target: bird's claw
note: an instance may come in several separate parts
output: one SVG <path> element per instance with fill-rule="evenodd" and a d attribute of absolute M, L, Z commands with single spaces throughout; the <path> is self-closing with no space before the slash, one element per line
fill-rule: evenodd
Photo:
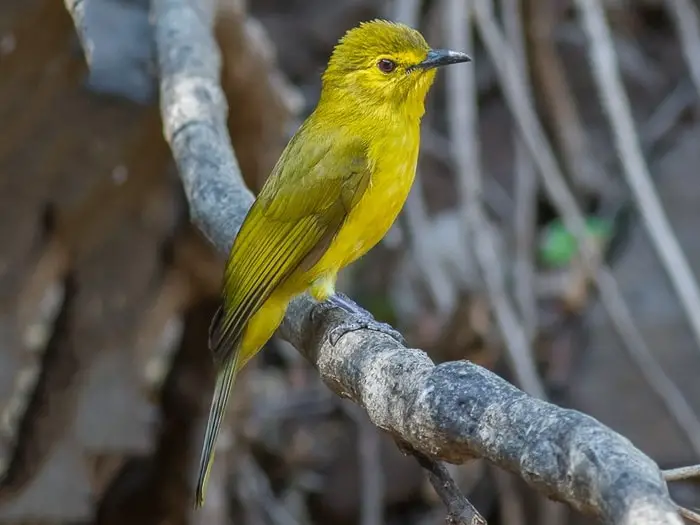
<path fill-rule="evenodd" d="M 401 333 L 386 323 L 380 322 L 371 318 L 362 320 L 345 323 L 332 329 L 329 335 L 329 340 L 333 346 L 346 334 L 359 330 L 369 330 L 381 333 L 391 337 L 401 344 L 405 346 L 406 342 Z"/>
<path fill-rule="evenodd" d="M 390 336 L 401 344 L 405 346 L 406 342 L 401 333 L 396 330 L 389 324 L 375 320 L 372 315 L 346 296 L 340 294 L 336 294 L 328 300 L 332 305 L 340 308 L 353 315 L 355 319 L 351 321 L 343 323 L 330 331 L 329 338 L 331 345 L 335 346 L 340 339 L 345 335 L 352 332 L 364 329 L 373 331 Z"/>

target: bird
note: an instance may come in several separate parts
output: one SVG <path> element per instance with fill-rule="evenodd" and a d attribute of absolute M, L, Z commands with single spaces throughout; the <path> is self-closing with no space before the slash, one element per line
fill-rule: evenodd
<path fill-rule="evenodd" d="M 209 345 L 216 371 L 216 381 L 201 454 L 194 507 L 204 505 L 207 482 L 214 458 L 214 449 L 236 374 L 259 352 L 280 325 L 290 300 L 306 291 L 319 303 L 334 297 L 338 272 L 365 254 L 383 238 L 402 209 L 414 181 L 419 150 L 421 120 L 425 111 L 425 99 L 435 79 L 437 67 L 472 61 L 465 52 L 431 48 L 418 30 L 397 22 L 377 19 L 364 22 L 346 32 L 335 45 L 321 80 L 321 93 L 316 107 L 297 130 L 282 153 L 247 214 L 231 248 L 223 278 L 221 305 L 212 319 L 209 334 Z M 368 316 L 361 327 L 383 331 L 384 326 Z"/>

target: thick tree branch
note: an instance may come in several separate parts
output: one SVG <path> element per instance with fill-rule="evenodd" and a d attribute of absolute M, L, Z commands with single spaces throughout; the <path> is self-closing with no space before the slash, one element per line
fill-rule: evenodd
<path fill-rule="evenodd" d="M 657 465 L 625 439 L 588 416 L 532 398 L 485 369 L 465 361 L 434 365 L 423 351 L 406 348 L 386 335 L 361 329 L 340 339 L 334 347 L 329 341 L 328 332 L 354 315 L 327 303 L 318 305 L 305 295 L 291 304 L 280 333 L 312 361 L 329 388 L 364 407 L 374 423 L 418 451 L 431 457 L 458 463 L 475 456 L 484 458 L 520 476 L 533 487 L 580 510 L 600 516 L 605 522 L 619 524 L 681 524 Z M 161 103 L 166 137 L 171 144 L 195 222 L 221 252 L 227 251 L 253 197 L 243 185 L 225 126 L 226 105 L 219 84 L 219 55 L 207 20 L 185 0 L 154 0 L 154 15 L 161 79 Z"/>

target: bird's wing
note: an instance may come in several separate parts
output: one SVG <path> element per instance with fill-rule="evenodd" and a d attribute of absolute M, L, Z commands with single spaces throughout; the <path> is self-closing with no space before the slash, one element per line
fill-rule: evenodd
<path fill-rule="evenodd" d="M 350 211 L 362 196 L 370 181 L 371 165 L 367 158 L 365 144 L 359 140 L 338 141 L 328 136 L 314 142 L 301 129 L 286 149 L 248 214 L 234 243 L 226 270 L 223 307 L 213 320 L 210 332 L 210 346 L 216 362 L 222 362 L 236 351 L 246 325 L 249 320 L 276 288 L 286 280 L 297 268 L 311 268 L 325 252 Z"/>

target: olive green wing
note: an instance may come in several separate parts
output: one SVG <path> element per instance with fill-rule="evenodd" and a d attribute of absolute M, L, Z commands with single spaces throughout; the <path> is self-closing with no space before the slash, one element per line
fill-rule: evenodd
<path fill-rule="evenodd" d="M 216 362 L 221 362 L 236 352 L 247 323 L 270 295 L 296 270 L 310 268 L 319 260 L 342 225 L 351 209 L 356 205 L 370 182 L 371 167 L 366 154 L 366 146 L 359 140 L 338 142 L 329 137 L 315 141 L 305 137 L 303 127 L 289 144 L 249 212 L 232 247 L 224 279 L 223 306 L 214 318 L 210 331 L 210 346 Z"/>

